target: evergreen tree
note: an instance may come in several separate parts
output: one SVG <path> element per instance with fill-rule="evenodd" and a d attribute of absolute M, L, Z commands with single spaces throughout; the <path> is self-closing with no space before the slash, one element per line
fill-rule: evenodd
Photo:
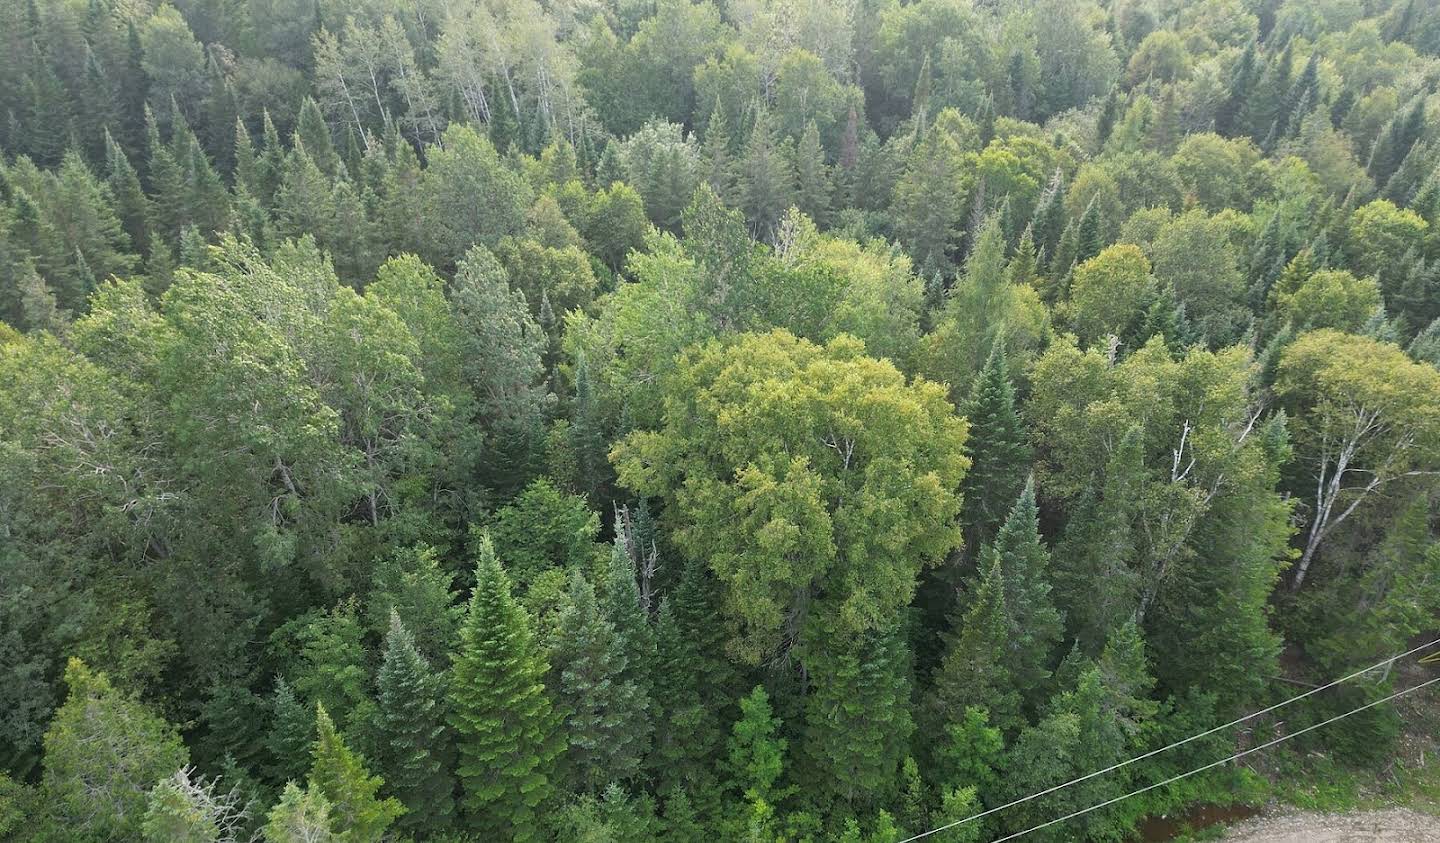
<path fill-rule="evenodd" d="M 398 829 L 421 836 L 441 834 L 452 824 L 454 809 L 454 783 L 449 770 L 451 741 L 446 729 L 442 685 L 396 612 L 392 608 L 382 664 L 377 675 L 379 752 L 377 759 L 388 791 L 407 809 L 397 822 Z"/>
<path fill-rule="evenodd" d="M 886 803 L 896 790 L 896 780 L 914 727 L 909 704 L 911 691 L 908 654 L 897 631 L 867 633 L 849 647 L 830 646 L 827 653 L 810 657 L 807 667 L 814 688 L 805 702 L 804 752 L 819 782 L 816 789 L 854 807 Z"/>
<path fill-rule="evenodd" d="M 740 719 L 733 725 L 728 744 L 728 767 L 735 787 L 750 804 L 775 804 L 783 794 L 777 792 L 776 784 L 784 773 L 787 741 L 778 735 L 781 724 L 773 715 L 768 695 L 762 686 L 757 685 L 750 694 L 740 700 Z"/>
<path fill-rule="evenodd" d="M 627 663 L 622 676 L 637 685 L 645 699 L 647 745 L 658 654 L 656 638 L 643 604 L 636 574 L 636 564 L 618 537 L 600 571 L 597 593 L 602 615 L 614 626 Z"/>
<path fill-rule="evenodd" d="M 1105 247 L 1102 237 L 1100 212 L 1097 202 L 1092 198 L 1079 222 L 1076 235 L 1076 250 L 1074 259 L 1077 264 L 1082 263 L 1097 255 Z"/>
<path fill-rule="evenodd" d="M 332 831 L 331 807 L 324 795 L 312 784 L 302 791 L 293 780 L 286 785 L 280 800 L 269 812 L 263 834 L 266 843 L 295 843 L 300 840 L 306 843 L 347 843 L 346 839 Z"/>
<path fill-rule="evenodd" d="M 64 673 L 68 694 L 65 704 L 58 709 L 44 737 L 44 775 L 40 789 L 49 811 L 73 835 L 103 839 L 138 839 L 146 807 L 146 792 L 154 783 L 186 765 L 189 756 L 174 728 L 143 706 L 115 689 L 104 674 L 93 671 L 79 659 L 71 658 Z"/>
<path fill-rule="evenodd" d="M 818 225 L 823 226 L 828 222 L 831 197 L 830 171 L 825 162 L 825 156 L 815 121 L 811 120 L 807 124 L 796 152 L 796 167 L 797 177 L 796 206 Z"/>
<path fill-rule="evenodd" d="M 470 608 L 462 627 L 451 673 L 450 718 L 459 755 L 458 774 L 468 826 L 497 840 L 537 840 L 541 835 L 540 806 L 548 800 L 554 788 L 553 775 L 556 759 L 562 749 L 558 722 L 542 682 L 548 668 L 534 638 L 528 617 L 512 597 L 509 583 L 487 535 L 480 543 Z"/>
<path fill-rule="evenodd" d="M 282 677 L 277 679 L 271 698 L 271 724 L 266 741 L 270 756 L 270 778 L 277 783 L 302 780 L 310 765 L 310 748 L 314 738 L 316 725 L 312 711 L 296 697 L 295 693 Z"/>
<path fill-rule="evenodd" d="M 235 121 L 233 146 L 234 150 L 234 162 L 232 183 L 236 186 L 237 190 L 242 187 L 254 194 L 259 190 L 258 175 L 258 162 L 252 138 L 243 120 L 237 117 Z"/>
<path fill-rule="evenodd" d="M 1011 656 L 1008 662 L 1017 687 L 1032 705 L 1038 702 L 1037 694 L 1048 676 L 1051 654 L 1062 637 L 1062 617 L 1051 601 L 1049 575 L 1050 556 L 1040 538 L 1034 486 L 1033 479 L 1027 481 L 1015 505 L 992 543 L 981 558 L 981 569 L 986 570 L 998 562 L 1003 578 L 1006 605 L 1011 619 L 1010 638 Z"/>
<path fill-rule="evenodd" d="M 1112 629 L 1133 615 L 1138 605 L 1138 577 L 1132 565 L 1135 549 L 1131 526 L 1144 489 L 1142 454 L 1143 437 L 1139 428 L 1131 428 L 1106 464 L 1102 488 L 1098 495 L 1091 489 L 1083 493 L 1057 547 L 1054 578 L 1056 603 L 1063 609 L 1070 632 L 1092 654 L 1101 647 Z"/>
<path fill-rule="evenodd" d="M 658 615 L 657 636 L 659 655 L 655 702 L 657 706 L 655 751 L 652 756 L 654 766 L 669 781 L 672 792 L 667 798 L 684 797 L 687 809 L 694 798 L 708 798 L 714 785 L 711 765 L 718 755 L 721 734 L 717 714 L 700 696 L 700 678 L 690 658 L 698 656 L 677 624 L 671 601 L 666 598 L 661 601 Z"/>
<path fill-rule="evenodd" d="M 1000 558 L 993 552 L 965 616 L 949 639 L 927 703 L 928 731 L 937 732 L 971 706 L 989 709 L 991 722 L 1004 729 L 1013 731 L 1026 723 L 1020 711 L 1022 702 L 1017 681 L 1009 669 L 1014 650 L 1011 639 L 1016 623 L 1015 613 L 1007 605 L 1005 575 Z"/>
<path fill-rule="evenodd" d="M 1225 137 L 1233 136 L 1239 128 L 1238 119 L 1248 100 L 1256 81 L 1258 68 L 1256 52 L 1256 42 L 1252 40 L 1246 46 L 1245 50 L 1231 72 L 1227 94 L 1225 99 L 1216 110 L 1215 121 L 1215 131 Z"/>
<path fill-rule="evenodd" d="M 744 211 L 753 235 L 760 238 L 767 238 L 772 235 L 781 217 L 794 201 L 793 166 L 781 144 L 769 113 L 762 110 L 756 119 L 739 168 L 740 208 Z"/>
<path fill-rule="evenodd" d="M 309 776 L 309 784 L 323 794 L 331 806 L 331 823 L 336 835 L 357 843 L 379 843 L 389 826 L 406 810 L 395 798 L 379 799 L 377 794 L 383 782 L 380 778 L 369 773 L 361 757 L 346 745 L 323 706 L 316 705 L 317 738 L 312 748 L 313 764 Z"/>
<path fill-rule="evenodd" d="M 124 151 L 107 130 L 105 135 L 108 173 L 107 180 L 111 195 L 114 199 L 114 209 L 133 249 L 143 249 L 149 246 L 151 239 L 149 218 L 151 213 L 150 203 L 143 190 L 137 173 L 131 165 Z"/>
<path fill-rule="evenodd" d="M 262 144 L 256 161 L 255 174 L 255 193 L 263 207 L 273 208 L 275 194 L 278 189 L 284 170 L 286 158 L 286 151 L 280 140 L 279 134 L 268 110 L 262 110 Z"/>
<path fill-rule="evenodd" d="M 1060 171 L 1057 169 L 1049 185 L 1037 203 L 1035 213 L 1030 227 L 1033 235 L 1037 252 L 1042 258 L 1047 259 L 1053 271 L 1055 254 L 1066 225 L 1064 198 L 1066 198 Z"/>
<path fill-rule="evenodd" d="M 706 125 L 704 140 L 700 154 L 705 167 L 706 180 L 717 195 L 728 203 L 732 203 L 737 199 L 736 167 L 731 148 L 731 139 L 725 110 L 717 103 Z"/>
<path fill-rule="evenodd" d="M 207 781 L 193 776 L 193 770 L 187 767 L 162 780 L 151 790 L 142 827 L 145 840 L 155 843 L 218 843 L 241 840 L 244 836 L 253 804 L 245 801 L 237 786 L 223 792 L 218 789 L 218 780 Z"/>
<path fill-rule="evenodd" d="M 595 396 L 587 358 L 582 352 L 577 357 L 574 370 L 575 397 L 570 430 L 571 446 L 574 452 L 582 490 L 593 503 L 599 503 L 613 482 L 613 472 L 608 459 L 604 422 Z"/>
<path fill-rule="evenodd" d="M 579 570 L 572 573 L 569 591 L 559 613 L 552 651 L 556 704 L 562 715 L 567 744 L 565 759 L 569 774 L 581 789 L 598 794 L 609 782 L 629 780 L 638 774 L 648 741 L 647 701 L 642 688 L 635 681 L 624 677 L 627 661 L 623 643 L 614 626 L 602 613 L 595 591 Z"/>
<path fill-rule="evenodd" d="M 965 503 L 962 512 L 967 545 L 976 551 L 992 539 L 995 531 L 1020 493 L 1030 469 L 1030 451 L 1027 432 L 1016 411 L 1014 389 L 1008 374 L 1003 337 L 996 337 L 985 365 L 976 380 L 966 411 L 970 424 L 970 436 L 966 444 L 972 464 L 961 485 Z"/>
<path fill-rule="evenodd" d="M 307 97 L 302 103 L 297 120 L 293 146 L 304 146 L 315 163 L 327 177 L 333 178 L 339 173 L 341 162 L 334 144 L 330 128 L 314 98 Z"/>

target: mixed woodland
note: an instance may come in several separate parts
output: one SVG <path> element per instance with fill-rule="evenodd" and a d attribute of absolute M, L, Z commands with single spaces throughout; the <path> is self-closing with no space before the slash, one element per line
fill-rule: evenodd
<path fill-rule="evenodd" d="M 20 841 L 831 841 L 892 843 L 1164 746 L 1406 650 L 1440 624 L 1440 3 L 1416 0 L 13 0 L 0 4 L 0 839 Z M 1377 671 L 1264 718 L 934 835 L 952 843 L 991 840 L 1113 798 L 1382 698 L 1404 686 L 1396 671 Z M 1227 764 L 1034 833 L 1032 840 L 1130 840 L 1140 820 L 1195 804 L 1264 800 L 1269 782 L 1247 765 Z M 1366 770 L 1391 765 L 1406 722 L 1387 702 L 1274 749 Z"/>

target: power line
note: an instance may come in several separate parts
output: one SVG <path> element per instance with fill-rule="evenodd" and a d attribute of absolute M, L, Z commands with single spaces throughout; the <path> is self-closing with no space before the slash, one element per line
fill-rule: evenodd
<path fill-rule="evenodd" d="M 1274 739 L 1268 742 L 1236 753 L 1228 757 L 1125 794 L 1009 835 L 996 839 L 991 843 L 1003 843 L 1108 806 L 1132 797 L 1186 778 L 1278 744 L 1308 732 L 1439 682 L 1440 675 L 1420 684 L 1394 693 L 1328 719 Z"/>
<path fill-rule="evenodd" d="M 986 810 L 904 839 L 899 843 L 909 843 L 1047 795 L 1071 786 L 1114 771 L 1216 733 L 1281 708 L 1348 681 L 1440 643 L 1439 638 L 1386 659 L 1371 666 L 1307 691 L 1276 704 L 1151 751 L 990 809 Z"/>

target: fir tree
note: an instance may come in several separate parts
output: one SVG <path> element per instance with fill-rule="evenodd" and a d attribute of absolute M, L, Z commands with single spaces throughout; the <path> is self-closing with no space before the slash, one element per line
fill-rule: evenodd
<path fill-rule="evenodd" d="M 828 222 L 831 189 L 829 169 L 825 163 L 825 156 L 815 121 L 811 120 L 807 124 L 796 153 L 797 190 L 796 195 L 796 206 L 818 225 L 823 226 Z"/>
<path fill-rule="evenodd" d="M 645 698 L 647 714 L 647 734 L 658 654 L 655 635 L 642 602 L 636 574 L 636 564 L 618 537 L 601 571 L 596 590 L 602 614 L 614 627 L 626 657 L 627 665 L 622 675 L 640 688 Z"/>
<path fill-rule="evenodd" d="M 389 793 L 394 795 L 406 809 L 396 827 L 420 836 L 440 834 L 450 826 L 454 814 L 453 783 L 449 770 L 451 742 L 444 721 L 443 688 L 397 613 L 392 608 L 383 659 L 377 678 L 380 745 L 378 759 Z"/>
<path fill-rule="evenodd" d="M 138 175 L 130 163 L 124 151 L 107 130 L 105 135 L 108 173 L 107 180 L 113 202 L 114 209 L 129 240 L 130 246 L 135 249 L 146 249 L 150 243 L 150 203 L 143 190 Z"/>
<path fill-rule="evenodd" d="M 737 195 L 736 166 L 731 149 L 731 141 L 726 113 L 717 103 L 707 123 L 701 153 L 702 160 L 706 169 L 706 180 L 718 196 L 727 202 L 734 202 Z"/>
<path fill-rule="evenodd" d="M 326 176 L 333 178 L 339 173 L 341 161 L 335 148 L 330 128 L 315 100 L 307 96 L 302 104 L 297 120 L 294 141 L 294 145 L 298 146 L 303 144 L 316 164 Z"/>
<path fill-rule="evenodd" d="M 299 841 L 311 843 L 349 843 L 332 831 L 331 806 L 319 789 L 312 785 L 302 791 L 294 781 L 287 783 L 280 800 L 267 815 L 267 821 L 262 833 L 267 843 L 295 843 Z"/>
<path fill-rule="evenodd" d="M 270 756 L 270 778 L 277 783 L 302 780 L 310 765 L 310 748 L 313 741 L 316 727 L 312 711 L 300 701 L 283 678 L 278 678 L 270 700 L 271 724 L 266 741 Z"/>
<path fill-rule="evenodd" d="M 225 792 L 218 789 L 218 780 L 207 781 L 194 776 L 192 768 L 186 767 L 159 782 L 150 792 L 142 829 L 145 840 L 155 843 L 216 843 L 242 840 L 249 820 L 252 803 L 246 801 L 237 786 Z"/>
<path fill-rule="evenodd" d="M 1065 194 L 1060 171 L 1057 169 L 1049 185 L 1037 204 L 1031 227 L 1037 253 L 1046 258 L 1053 258 L 1066 225 L 1064 200 Z M 1053 259 L 1049 265 L 1054 269 Z"/>
<path fill-rule="evenodd" d="M 331 822 L 336 834 L 356 843 L 378 843 L 394 820 L 406 810 L 395 798 L 378 799 L 377 793 L 383 782 L 367 770 L 361 757 L 346 745 L 322 705 L 316 705 L 317 738 L 312 748 L 313 764 L 309 776 L 309 784 L 323 794 L 332 807 Z"/>
<path fill-rule="evenodd" d="M 571 444 L 575 454 L 576 464 L 580 477 L 581 489 L 593 503 L 599 503 L 612 482 L 613 473 L 608 458 L 603 419 L 594 394 L 590 371 L 586 357 L 583 352 L 577 355 L 574 372 L 575 397 L 570 430 Z"/>
<path fill-rule="evenodd" d="M 1138 428 L 1131 428 L 1105 466 L 1103 486 L 1098 495 L 1092 489 L 1084 493 L 1065 528 L 1057 550 L 1054 577 L 1056 603 L 1063 609 L 1070 632 L 1093 655 L 1114 627 L 1135 613 L 1138 600 L 1138 580 L 1132 564 L 1135 549 L 1131 526 L 1143 491 L 1142 437 Z"/>
<path fill-rule="evenodd" d="M 1013 651 L 1011 639 L 1017 621 L 1007 605 L 1005 575 L 1001 561 L 996 554 L 989 554 L 989 561 L 963 619 L 950 639 L 927 701 L 927 716 L 931 732 L 941 729 L 969 706 L 988 708 L 993 723 L 1006 730 L 1014 730 L 1025 723 L 1020 711 L 1021 698 L 1017 681 L 1009 669 Z"/>
<path fill-rule="evenodd" d="M 137 839 L 146 807 L 146 791 L 163 777 L 186 765 L 189 756 L 174 728 L 138 702 L 116 690 L 103 673 L 95 672 L 77 658 L 70 658 L 64 674 L 69 696 L 56 712 L 44 737 L 44 774 L 40 791 L 50 814 L 71 833 L 82 838 L 111 839 Z"/>
<path fill-rule="evenodd" d="M 460 631 L 460 641 L 451 672 L 450 717 L 459 755 L 457 771 L 464 797 L 462 803 L 469 827 L 494 839 L 535 840 L 541 836 L 542 821 L 538 809 L 552 794 L 554 764 L 562 748 L 557 719 L 542 682 L 548 668 L 532 634 L 529 619 L 512 597 L 509 582 L 486 535 L 481 541 L 469 611 Z"/>
<path fill-rule="evenodd" d="M 993 542 L 982 556 L 982 571 L 998 563 L 1003 577 L 1006 604 L 1011 621 L 1009 665 L 1017 687 L 1030 703 L 1038 702 L 1036 696 L 1049 674 L 1050 655 L 1061 638 L 1062 618 L 1054 606 L 1050 594 L 1049 572 L 1050 556 L 1040 538 L 1033 480 L 1027 481 L 1017 501 Z"/>
<path fill-rule="evenodd" d="M 1102 236 L 1100 212 L 1097 202 L 1092 198 L 1078 224 L 1076 239 L 1075 263 L 1082 263 L 1099 254 L 1104 245 Z"/>
<path fill-rule="evenodd" d="M 1237 121 L 1250 96 L 1257 77 L 1256 42 L 1251 40 L 1232 71 L 1226 98 L 1217 109 L 1215 117 L 1215 131 L 1225 137 L 1232 136 L 1238 130 Z"/>
<path fill-rule="evenodd" d="M 750 694 L 740 700 L 740 719 L 733 725 L 728 744 L 728 767 L 735 787 L 748 802 L 774 804 L 782 794 L 777 793 L 776 784 L 784 773 L 787 741 L 779 735 L 781 723 L 774 717 L 768 696 L 763 686 L 757 685 Z"/>
<path fill-rule="evenodd" d="M 756 237 L 767 238 L 772 234 L 781 217 L 793 201 L 794 191 L 791 163 L 782 147 L 768 112 L 762 111 L 757 117 L 740 163 L 739 174 L 740 207 L 744 211 L 752 232 Z"/>
<path fill-rule="evenodd" d="M 553 649 L 556 703 L 561 713 L 568 746 L 565 755 L 567 771 L 581 789 L 598 794 L 611 781 L 631 779 L 638 774 L 649 736 L 644 689 L 624 676 L 627 664 L 623 643 L 612 624 L 602 613 L 593 588 L 578 570 L 573 573 L 567 599 L 559 614 Z"/>
<path fill-rule="evenodd" d="M 992 538 L 996 529 L 1019 494 L 1031 467 L 1027 433 L 1016 411 L 1014 392 L 1007 370 L 1003 337 L 996 337 L 988 358 L 975 383 L 966 411 L 970 424 L 970 437 L 967 444 L 972 466 L 961 483 L 965 504 L 962 511 L 967 546 L 977 550 Z"/>
<path fill-rule="evenodd" d="M 814 687 L 806 701 L 804 752 L 818 779 L 818 789 L 854 807 L 884 803 L 895 793 L 897 776 L 914 727 L 910 712 L 910 666 L 899 634 L 879 631 L 864 634 L 861 639 L 848 647 L 832 647 L 832 652 L 810 657 L 807 667 Z"/>

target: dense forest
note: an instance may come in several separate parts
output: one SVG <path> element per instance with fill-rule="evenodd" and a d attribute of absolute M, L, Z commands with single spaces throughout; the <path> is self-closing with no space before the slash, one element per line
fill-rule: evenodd
<path fill-rule="evenodd" d="M 829 841 L 892 843 L 1179 740 L 1405 650 L 1440 629 L 1440 10 L 1437 0 L 153 0 L 10 0 L 0 13 L 0 839 L 20 841 Z M 992 841 L 1382 698 L 1405 684 L 1387 669 L 1309 698 L 1285 711 L 935 835 L 934 841 Z M 1036 840 L 1128 840 L 1140 820 L 1196 804 L 1264 800 L 1267 779 L 1230 763 L 1027 836 Z M 1390 766 L 1406 721 L 1388 702 L 1274 750 L 1365 770 Z"/>

